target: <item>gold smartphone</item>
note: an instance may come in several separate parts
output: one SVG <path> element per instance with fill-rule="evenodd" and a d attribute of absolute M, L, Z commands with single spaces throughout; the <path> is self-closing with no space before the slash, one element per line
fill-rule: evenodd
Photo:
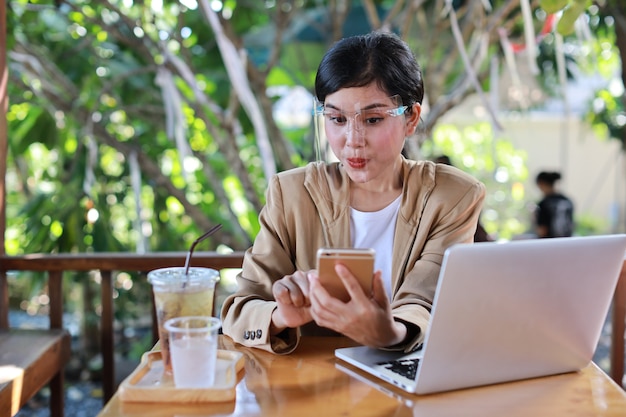
<path fill-rule="evenodd" d="M 335 272 L 335 265 L 339 263 L 346 266 L 358 280 L 365 293 L 370 295 L 374 270 L 375 250 L 367 248 L 320 248 L 317 253 L 317 268 L 320 281 L 326 290 L 333 296 L 345 302 L 350 301 L 350 296 L 341 279 Z"/>

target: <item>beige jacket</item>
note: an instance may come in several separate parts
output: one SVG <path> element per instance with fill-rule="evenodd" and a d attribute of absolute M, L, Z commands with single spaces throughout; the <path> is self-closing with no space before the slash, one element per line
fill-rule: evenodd
<path fill-rule="evenodd" d="M 277 336 L 269 337 L 271 315 L 276 306 L 272 293 L 272 284 L 277 280 L 298 270 L 307 271 L 316 268 L 316 252 L 319 247 L 350 247 L 350 180 L 339 163 L 326 164 L 317 162 L 303 167 L 279 173 L 271 179 L 266 197 L 266 205 L 259 214 L 261 228 L 252 247 L 245 254 L 242 272 L 237 276 L 238 290 L 226 299 L 222 308 L 223 332 L 237 343 L 279 353 L 289 353 L 295 349 L 301 335 L 322 335 L 332 333 L 312 323 L 297 329 L 288 329 Z M 453 167 L 426 161 L 403 160 L 403 194 L 395 231 L 392 265 L 392 312 L 396 320 L 411 323 L 419 327 L 413 338 L 397 348 L 406 351 L 414 350 L 422 343 L 428 322 L 444 251 L 453 244 L 472 242 L 485 193 L 484 185 L 469 175 Z"/>

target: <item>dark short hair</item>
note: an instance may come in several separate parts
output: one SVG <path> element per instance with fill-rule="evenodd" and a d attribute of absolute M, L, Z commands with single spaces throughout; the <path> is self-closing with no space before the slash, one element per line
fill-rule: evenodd
<path fill-rule="evenodd" d="M 552 186 L 557 181 L 561 179 L 561 174 L 558 172 L 552 172 L 542 171 L 537 175 L 536 179 L 536 183 L 544 183 Z"/>
<path fill-rule="evenodd" d="M 434 162 L 448 165 L 452 165 L 451 159 L 446 155 L 438 155 L 434 160 Z"/>
<path fill-rule="evenodd" d="M 326 52 L 318 68 L 315 83 L 315 94 L 318 100 L 323 103 L 328 95 L 344 88 L 357 87 L 363 87 L 375 83 L 390 96 L 399 95 L 402 99 L 402 104 L 408 106 L 418 103 L 423 103 L 424 89 L 421 69 L 408 45 L 395 34 L 381 31 L 376 31 L 363 35 L 353 36 L 339 40 Z"/>

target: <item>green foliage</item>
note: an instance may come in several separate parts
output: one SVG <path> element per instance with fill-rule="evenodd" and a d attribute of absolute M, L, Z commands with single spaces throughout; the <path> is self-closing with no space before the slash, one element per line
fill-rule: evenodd
<path fill-rule="evenodd" d="M 622 149 L 626 148 L 626 112 L 624 108 L 624 79 L 617 78 L 621 64 L 620 56 L 626 55 L 626 51 L 620 51 L 615 26 L 623 22 L 626 10 L 623 5 L 610 0 L 596 4 L 588 0 L 541 0 L 540 7 L 547 13 L 562 13 L 557 26 L 557 32 L 566 37 L 574 34 L 574 23 L 579 17 L 584 15 L 594 36 L 583 40 L 569 36 L 572 41 L 565 55 L 568 77 L 571 78 L 570 66 L 589 74 L 599 74 L 607 80 L 607 86 L 596 91 L 588 107 L 589 109 L 585 117 L 599 137 L 607 137 L 619 140 L 622 144 Z M 544 86 L 558 85 L 553 68 L 556 68 L 556 58 L 553 39 L 548 36 L 540 46 L 541 53 L 538 59 L 542 70 Z"/>
<path fill-rule="evenodd" d="M 574 234 L 580 236 L 585 236 L 606 233 L 607 230 L 610 230 L 610 225 L 608 219 L 604 218 L 600 218 L 584 214 L 576 215 L 575 224 L 575 229 Z"/>
<path fill-rule="evenodd" d="M 574 33 L 575 27 L 575 22 L 579 17 L 591 4 L 591 0 L 570 0 L 567 6 L 563 9 L 563 13 L 557 24 L 557 31 L 563 35 L 569 35 Z"/>
<path fill-rule="evenodd" d="M 523 183 L 528 175 L 525 162 L 526 156 L 523 151 L 515 149 L 509 140 L 495 136 L 489 123 L 479 123 L 461 129 L 452 125 L 438 125 L 433 133 L 432 141 L 426 142 L 423 147 L 424 156 L 433 159 L 440 155 L 447 155 L 455 166 L 469 173 L 484 183 L 487 190 L 481 220 L 487 232 L 494 237 L 507 240 L 527 231 L 531 225 Z"/>
<path fill-rule="evenodd" d="M 226 104 L 230 93 L 220 53 L 214 44 L 205 42 L 213 35 L 199 12 L 185 13 L 185 25 L 190 29 L 186 38 L 178 25 L 183 10 L 178 2 L 164 3 L 161 11 L 148 7 L 128 7 L 122 2 L 70 2 L 57 9 L 51 1 L 42 1 L 36 8 L 25 2 L 11 3 L 14 13 L 8 37 L 28 47 L 36 46 L 38 54 L 56 64 L 56 78 L 45 79 L 46 72 L 28 73 L 25 67 L 12 63 L 12 74 L 24 74 L 21 80 L 25 85 L 10 83 L 9 131 L 12 161 L 18 164 L 9 166 L 9 180 L 21 181 L 22 186 L 9 185 L 18 194 L 9 197 L 9 201 L 26 203 L 29 192 L 35 196 L 24 210 L 8 220 L 7 253 L 133 250 L 149 229 L 154 232 L 150 238 L 152 250 L 182 250 L 202 232 L 183 210 L 175 210 L 176 204 L 163 205 L 163 211 L 152 209 L 152 199 L 167 199 L 163 191 L 153 192 L 150 177 L 139 190 L 132 187 L 128 153 L 115 144 L 124 143 L 167 167 L 174 185 L 185 190 L 186 197 L 201 208 L 215 222 L 230 223 L 221 201 L 216 199 L 213 188 L 222 186 L 203 175 L 201 160 L 186 159 L 196 169 L 189 172 L 180 163 L 182 156 L 165 133 L 163 102 L 155 81 L 159 53 L 150 47 L 166 37 L 171 51 L 188 51 L 194 66 L 201 69 L 196 78 L 217 103 Z M 189 127 L 190 144 L 199 157 L 208 161 L 219 177 L 233 174 L 202 119 L 183 101 L 181 111 L 186 114 Z M 254 178 L 262 178 L 254 142 L 248 133 L 238 137 L 242 156 L 248 155 L 249 171 Z M 268 21 L 266 13 L 238 13 L 241 28 Z M 238 204 L 241 218 L 246 219 L 256 216 L 256 207 Z M 181 91 L 190 98 L 195 94 L 186 84 L 176 80 Z M 256 233 L 255 223 L 247 221 L 248 239 Z M 31 92 L 44 85 L 51 93 L 36 95 Z M 87 210 L 96 216 L 92 224 L 85 220 Z M 125 16 L 141 24 L 133 29 Z M 257 192 L 262 195 L 265 184 L 257 182 Z M 102 142 L 101 135 L 108 135 L 110 140 Z M 71 199 L 63 198 L 62 194 L 76 196 Z M 45 225 L 33 219 L 45 219 Z M 146 40 L 143 45 L 132 42 Z"/>
<path fill-rule="evenodd" d="M 590 14 L 593 26 L 596 30 L 596 36 L 593 41 L 588 42 L 589 56 L 594 58 L 585 65 L 585 61 L 581 61 L 581 66 L 585 71 L 598 73 L 608 80 L 606 87 L 596 91 L 593 98 L 589 104 L 589 110 L 585 116 L 586 120 L 590 123 L 598 136 L 602 138 L 612 138 L 621 142 L 622 149 L 626 149 L 626 110 L 624 106 L 624 80 L 618 80 L 616 76 L 621 65 L 620 60 L 620 52 L 617 45 L 615 22 L 612 16 L 607 16 L 599 10 L 592 10 Z"/>
<path fill-rule="evenodd" d="M 557 24 L 557 31 L 563 35 L 569 35 L 573 33 L 575 28 L 575 23 L 579 16 L 584 13 L 587 8 L 593 3 L 589 0 L 540 0 L 539 5 L 546 13 L 550 14 L 562 12 L 562 14 Z"/>
<path fill-rule="evenodd" d="M 550 14 L 559 12 L 567 6 L 570 0 L 540 0 L 539 3 L 541 8 L 543 8 L 546 12 Z"/>
<path fill-rule="evenodd" d="M 624 92 L 623 86 L 616 85 L 612 88 L 598 90 L 590 106 L 591 110 L 587 113 L 586 118 L 591 124 L 598 137 L 608 137 L 616 139 L 620 141 L 622 145 L 622 149 L 626 149 L 626 111 L 623 98 Z"/>

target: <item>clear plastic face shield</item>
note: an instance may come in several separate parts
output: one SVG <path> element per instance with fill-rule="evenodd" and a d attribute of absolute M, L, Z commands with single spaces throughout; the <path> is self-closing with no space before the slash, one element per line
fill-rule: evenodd
<path fill-rule="evenodd" d="M 328 102 L 324 104 L 314 99 L 314 115 L 316 150 L 316 160 L 324 161 L 337 160 L 330 148 L 329 139 L 340 139 L 357 149 L 364 146 L 368 138 L 374 138 L 389 131 L 390 126 L 398 122 L 398 118 L 404 114 L 408 107 L 403 105 L 400 95 L 396 95 L 380 100 L 375 100 L 371 102 L 359 102 L 352 104 L 346 109 Z"/>

